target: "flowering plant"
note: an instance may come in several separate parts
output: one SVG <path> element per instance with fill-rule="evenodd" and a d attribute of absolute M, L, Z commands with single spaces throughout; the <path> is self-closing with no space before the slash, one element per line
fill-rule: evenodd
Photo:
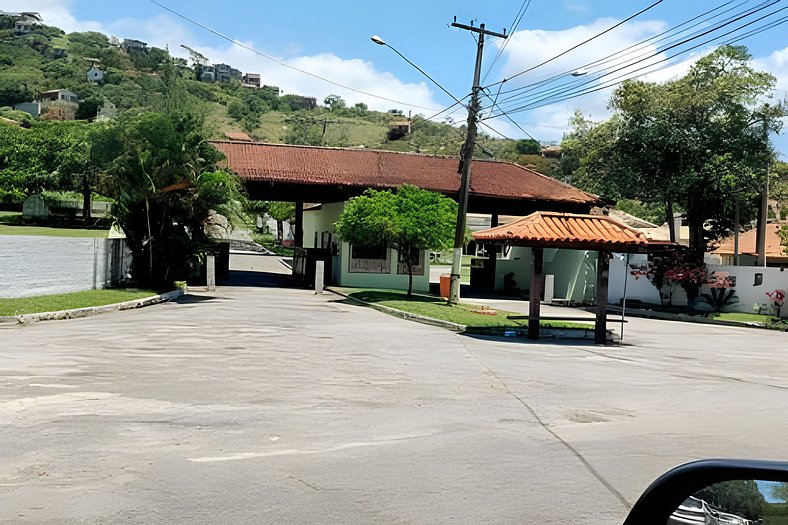
<path fill-rule="evenodd" d="M 782 307 L 784 303 L 786 294 L 784 290 L 775 290 L 771 292 L 766 292 L 766 295 L 769 297 L 773 304 L 776 316 L 780 317 L 781 306 Z"/>

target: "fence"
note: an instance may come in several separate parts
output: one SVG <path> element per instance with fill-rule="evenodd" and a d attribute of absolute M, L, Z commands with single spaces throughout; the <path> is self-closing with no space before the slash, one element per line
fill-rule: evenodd
<path fill-rule="evenodd" d="M 22 297 L 106 288 L 128 276 L 131 260 L 131 256 L 124 239 L 92 239 L 33 236 L 0 236 L 0 297 Z"/>

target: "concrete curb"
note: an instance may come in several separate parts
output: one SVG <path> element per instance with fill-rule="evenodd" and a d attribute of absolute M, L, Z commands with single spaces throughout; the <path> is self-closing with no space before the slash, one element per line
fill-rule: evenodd
<path fill-rule="evenodd" d="M 765 325 L 753 322 L 734 321 L 711 319 L 700 316 L 695 316 L 684 314 L 675 314 L 663 312 L 647 311 L 627 308 L 627 317 L 634 317 L 654 319 L 703 324 L 733 327 L 747 328 L 768 329 Z M 621 307 L 610 305 L 607 309 L 619 314 L 623 311 Z"/>
<path fill-rule="evenodd" d="M 135 309 L 173 300 L 185 294 L 184 289 L 178 289 L 162 294 L 120 303 L 51 312 L 47 312 L 24 314 L 13 316 L 0 316 L 0 323 L 5 323 L 28 324 L 42 321 L 71 319 L 92 316 L 122 310 Z"/>
<path fill-rule="evenodd" d="M 455 332 L 473 335 L 489 335 L 505 337 L 523 336 L 528 330 L 521 328 L 491 328 L 481 327 L 477 328 L 406 312 L 382 305 L 368 302 L 348 295 L 331 287 L 326 287 L 325 290 L 371 308 L 396 317 L 450 330 Z M 594 329 L 582 329 L 583 337 L 576 336 L 572 333 L 574 329 L 560 329 L 540 328 L 540 339 L 569 340 L 593 340 Z M 494 332 L 501 332 L 500 334 Z"/>
<path fill-rule="evenodd" d="M 326 287 L 325 290 L 346 298 L 368 307 L 399 318 L 415 321 L 420 323 L 443 328 L 458 332 L 466 332 L 467 326 L 459 324 L 401 311 L 393 308 L 365 301 L 348 295 L 331 287 Z"/>

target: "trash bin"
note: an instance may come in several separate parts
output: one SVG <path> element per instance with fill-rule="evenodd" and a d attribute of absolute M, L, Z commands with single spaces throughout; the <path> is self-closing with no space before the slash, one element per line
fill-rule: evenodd
<path fill-rule="evenodd" d="M 440 274 L 440 294 L 442 298 L 448 299 L 450 294 L 450 284 L 451 278 L 450 274 Z"/>

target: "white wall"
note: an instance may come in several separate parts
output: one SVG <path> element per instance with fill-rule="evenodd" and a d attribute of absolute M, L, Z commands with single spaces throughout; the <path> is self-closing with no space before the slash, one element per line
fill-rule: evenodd
<path fill-rule="evenodd" d="M 788 291 L 788 270 L 782 272 L 780 268 L 769 268 L 746 266 L 725 266 L 708 264 L 706 269 L 710 272 L 726 272 L 731 276 L 736 276 L 736 296 L 740 301 L 725 308 L 725 311 L 733 311 L 747 313 L 754 313 L 753 303 L 771 303 L 766 293 L 777 289 Z M 645 276 L 637 279 L 625 270 L 625 263 L 618 255 L 611 260 L 608 299 L 611 304 L 618 304 L 623 296 L 624 276 L 628 278 L 626 295 L 628 300 L 633 299 L 652 304 L 660 304 L 659 294 L 657 290 Z M 673 296 L 673 305 L 682 306 L 687 304 L 686 294 L 681 287 L 677 286 Z M 630 255 L 630 264 L 645 264 L 646 257 L 642 255 Z M 763 274 L 763 284 L 755 285 L 755 274 Z M 788 305 L 781 312 L 782 317 L 788 317 Z M 709 287 L 704 285 L 700 293 L 709 293 Z"/>
<path fill-rule="evenodd" d="M 0 236 L 0 297 L 24 297 L 40 295 L 62 293 L 108 287 L 113 280 L 118 280 L 128 273 L 131 257 L 123 239 L 95 239 L 47 237 L 43 236 Z"/>

